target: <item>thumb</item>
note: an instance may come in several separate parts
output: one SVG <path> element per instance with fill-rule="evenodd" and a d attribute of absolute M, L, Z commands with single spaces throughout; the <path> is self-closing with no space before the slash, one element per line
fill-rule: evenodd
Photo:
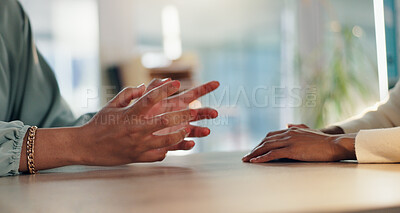
<path fill-rule="evenodd" d="M 135 99 L 141 97 L 145 91 L 145 87 L 144 84 L 139 85 L 141 86 L 135 87 L 127 87 L 125 88 L 120 92 L 109 102 L 108 107 L 119 108 L 125 107 L 129 105 L 133 99 Z"/>

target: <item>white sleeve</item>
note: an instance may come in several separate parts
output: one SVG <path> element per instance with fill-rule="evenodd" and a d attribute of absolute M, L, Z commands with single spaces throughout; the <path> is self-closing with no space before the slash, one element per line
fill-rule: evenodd
<path fill-rule="evenodd" d="M 361 130 L 366 129 L 370 129 L 389 128 L 393 127 L 400 126 L 400 84 L 398 83 L 390 92 L 389 97 L 387 101 L 379 105 L 379 107 L 375 110 L 369 111 L 360 118 L 354 119 L 337 124 L 337 125 L 343 129 L 345 133 L 355 133 Z"/>
<path fill-rule="evenodd" d="M 357 135 L 355 143 L 355 150 L 357 159 L 359 163 L 395 163 L 400 162 L 400 126 L 395 128 L 380 129 L 366 130 L 361 130 Z"/>

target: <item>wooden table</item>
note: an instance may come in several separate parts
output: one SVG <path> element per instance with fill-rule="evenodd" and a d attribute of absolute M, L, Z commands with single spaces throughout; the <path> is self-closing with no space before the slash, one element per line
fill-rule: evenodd
<path fill-rule="evenodd" d="M 353 162 L 333 163 L 276 163 L 256 164 L 242 163 L 240 159 L 245 153 L 205 153 L 185 156 L 170 156 L 164 162 L 149 164 L 137 164 L 112 168 L 96 167 L 70 167 L 54 170 L 34 176 L 21 176 L 0 178 L 0 212 L 7 212 L 189 212 L 310 212 L 333 211 L 361 211 L 371 209 L 379 209 L 383 212 L 389 212 L 388 207 L 393 212 L 399 212 L 400 200 L 400 164 L 358 164 Z"/>

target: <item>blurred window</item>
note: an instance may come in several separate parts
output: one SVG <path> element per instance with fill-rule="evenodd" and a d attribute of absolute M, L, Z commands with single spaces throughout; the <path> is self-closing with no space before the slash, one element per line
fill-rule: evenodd
<path fill-rule="evenodd" d="M 97 1 L 95 0 L 20 0 L 31 20 L 35 40 L 39 50 L 44 56 L 54 71 L 58 81 L 62 95 L 69 104 L 75 115 L 80 115 L 87 112 L 97 111 L 99 108 L 99 82 L 100 82 L 98 54 L 98 28 Z"/>
<path fill-rule="evenodd" d="M 134 45 L 132 52 L 143 54 L 142 61 L 144 66 L 150 67 L 160 64 L 167 64 L 161 54 L 166 53 L 166 58 L 171 59 L 182 56 L 182 64 L 188 59 L 193 68 L 197 84 L 215 79 L 221 82 L 221 89 L 201 99 L 192 105 L 210 106 L 219 109 L 220 119 L 204 122 L 211 127 L 212 133 L 205 139 L 199 139 L 195 151 L 224 151 L 249 149 L 261 141 L 267 132 L 284 128 L 287 122 L 305 123 L 315 128 L 339 121 L 357 113 L 379 100 L 373 4 L 373 0 L 310 0 L 306 1 L 290 0 L 200 0 L 131 0 L 133 33 L 132 38 Z M 97 0 L 23 0 L 22 2 L 31 18 L 38 46 L 54 69 L 60 84 L 62 93 L 76 114 L 98 109 L 99 105 L 97 98 L 100 74 L 98 64 L 98 25 Z"/>
<path fill-rule="evenodd" d="M 330 123 L 339 121 L 357 113 L 379 100 L 374 23 L 373 1 L 343 0 L 316 0 L 306 1 L 288 0 L 284 1 L 278 0 L 221 0 L 217 1 L 205 0 L 133 0 L 134 34 L 137 52 L 156 51 L 163 52 L 162 14 L 163 8 L 172 6 L 178 10 L 179 16 L 183 55 L 187 54 L 196 55 L 199 59 L 196 78 L 198 83 L 213 80 L 221 81 L 221 88 L 214 93 L 200 100 L 203 107 L 208 105 L 218 108 L 220 112 L 220 118 L 206 123 L 211 126 L 212 134 L 197 145 L 197 151 L 225 151 L 251 148 L 262 140 L 268 131 L 284 128 L 287 122 L 303 122 L 313 127 L 321 127 Z"/>

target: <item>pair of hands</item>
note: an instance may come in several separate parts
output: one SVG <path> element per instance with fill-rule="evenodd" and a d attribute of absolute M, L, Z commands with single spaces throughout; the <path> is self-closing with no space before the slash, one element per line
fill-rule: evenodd
<path fill-rule="evenodd" d="M 80 142 L 81 147 L 80 156 L 86 156 L 81 159 L 83 164 L 90 165 L 112 166 L 137 162 L 149 162 L 160 161 L 164 159 L 168 151 L 181 150 L 191 150 L 195 145 L 194 141 L 185 140 L 186 137 L 204 137 L 210 134 L 209 128 L 190 125 L 189 122 L 205 119 L 212 119 L 218 117 L 218 112 L 210 108 L 188 109 L 188 105 L 193 101 L 213 91 L 219 87 L 219 83 L 215 81 L 210 82 L 175 96 L 170 97 L 180 89 L 180 82 L 169 79 L 156 79 L 151 82 L 147 88 L 143 85 L 136 87 L 128 87 L 123 90 L 89 121 L 86 125 L 82 127 L 82 134 L 86 136 L 86 140 Z"/>
<path fill-rule="evenodd" d="M 213 91 L 219 87 L 219 83 L 215 81 L 205 84 L 175 96 L 170 97 L 179 90 L 181 84 L 177 81 L 154 79 L 147 88 L 143 85 L 135 88 L 131 87 L 124 89 L 83 127 L 81 134 L 86 135 L 86 140 L 79 141 L 82 148 L 78 156 L 86 156 L 81 158 L 81 163 L 89 165 L 103 165 L 107 166 L 118 165 L 136 162 L 151 162 L 163 160 L 168 151 L 181 150 L 189 150 L 195 145 L 194 141 L 185 140 L 186 137 L 204 137 L 210 134 L 209 128 L 190 125 L 189 122 L 205 119 L 210 119 L 218 117 L 218 112 L 212 108 L 188 109 L 188 105 L 194 100 Z M 356 135 L 331 135 L 317 130 L 313 130 L 304 125 L 290 125 L 288 129 L 269 133 L 260 144 L 241 160 L 245 162 L 260 163 L 282 158 L 286 158 L 304 161 L 336 161 L 346 159 L 355 159 L 354 143 Z"/>
<path fill-rule="evenodd" d="M 331 135 L 318 130 L 313 130 L 302 123 L 301 125 L 289 125 L 289 129 L 282 130 L 268 133 L 261 143 L 257 146 L 247 155 L 241 159 L 245 162 L 260 163 L 284 158 L 303 161 L 315 161 L 319 162 L 336 161 L 350 159 L 356 159 L 354 147 L 355 139 L 356 134 L 349 134 Z"/>

